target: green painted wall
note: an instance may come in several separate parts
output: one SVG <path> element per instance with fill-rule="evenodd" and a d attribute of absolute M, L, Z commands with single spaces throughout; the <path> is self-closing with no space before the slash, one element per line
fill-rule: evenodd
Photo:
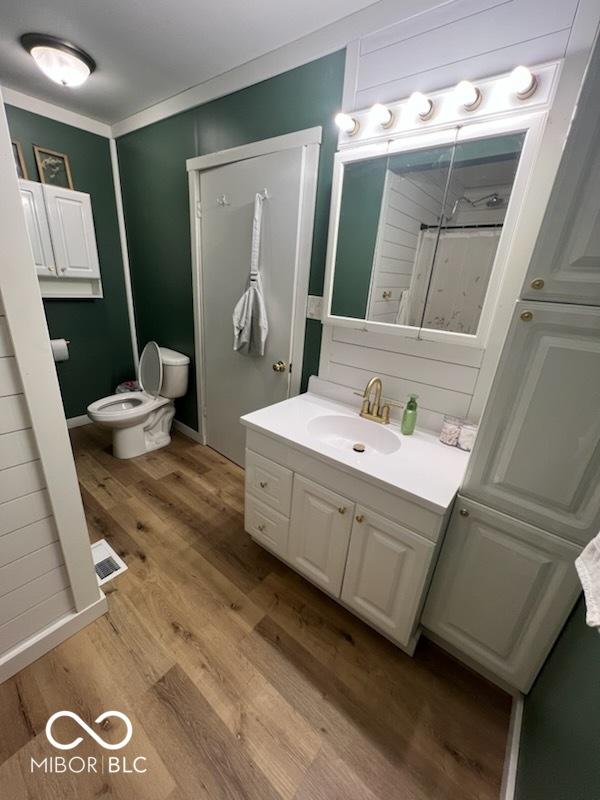
<path fill-rule="evenodd" d="M 335 275 L 332 302 L 332 314 L 365 319 L 385 180 L 388 161 L 385 157 L 347 165 L 345 169 L 337 247 Z"/>
<path fill-rule="evenodd" d="M 113 182 L 108 139 L 8 105 L 6 109 L 11 137 L 22 144 L 30 180 L 38 180 L 32 145 L 37 144 L 68 154 L 71 164 L 74 188 L 91 195 L 104 295 L 102 300 L 58 299 L 43 300 L 51 338 L 70 338 L 70 360 L 56 364 L 66 416 L 71 417 L 84 414 L 89 403 L 113 393 L 116 385 L 123 379 L 134 377 L 134 373 Z"/>
<path fill-rule="evenodd" d="M 598 800 L 600 796 L 600 634 L 585 625 L 585 605 L 582 599 L 576 607 L 525 702 L 523 725 L 517 780 L 516 800 Z"/>
<path fill-rule="evenodd" d="M 192 289 L 188 187 L 185 159 L 318 125 L 323 126 L 310 280 L 310 293 L 322 294 L 333 160 L 337 144 L 337 131 L 332 120 L 341 103 L 345 51 L 341 51 L 126 135 L 117 141 L 139 342 L 143 345 L 150 338 L 194 358 Z M 309 375 L 317 372 L 321 331 L 319 322 L 308 320 L 303 370 L 304 386 Z M 197 429 L 197 402 L 192 364 L 190 391 L 178 403 L 177 418 Z"/>

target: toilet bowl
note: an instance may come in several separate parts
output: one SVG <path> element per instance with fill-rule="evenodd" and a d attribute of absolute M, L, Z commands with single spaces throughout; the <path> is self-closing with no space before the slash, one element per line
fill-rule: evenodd
<path fill-rule="evenodd" d="M 91 420 L 97 424 L 113 431 L 113 456 L 123 459 L 132 458 L 165 446 L 171 441 L 170 431 L 175 412 L 174 399 L 182 396 L 187 392 L 189 357 L 167 348 L 161 347 L 155 342 L 149 342 L 145 347 L 140 358 L 138 378 L 142 391 L 115 394 L 96 401 L 88 406 L 87 413 Z"/>

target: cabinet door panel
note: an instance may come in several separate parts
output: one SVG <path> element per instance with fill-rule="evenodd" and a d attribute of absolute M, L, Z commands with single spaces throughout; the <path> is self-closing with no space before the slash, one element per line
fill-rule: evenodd
<path fill-rule="evenodd" d="M 600 528 L 600 309 L 544 303 L 523 303 L 518 303 L 477 441 L 467 471 L 462 493 L 517 518 L 576 542 L 586 543 Z M 522 312 L 531 312 L 532 320 L 523 321 Z"/>
<path fill-rule="evenodd" d="M 600 149 L 598 145 L 600 134 L 600 105 L 597 99 L 597 87 L 600 82 L 600 49 L 596 48 L 590 64 L 569 136 L 563 154 L 544 219 L 531 261 L 523 291 L 523 297 L 587 305 L 600 305 Z"/>
<path fill-rule="evenodd" d="M 45 185 L 43 189 L 47 207 L 50 230 L 56 258 L 57 271 L 61 276 L 70 277 L 98 278 L 100 274 L 90 196 L 81 192 Z"/>
<path fill-rule="evenodd" d="M 335 596 L 339 597 L 346 560 L 354 507 L 353 502 L 300 476 L 295 474 L 290 528 L 288 558 L 291 564 L 318 585 Z"/>
<path fill-rule="evenodd" d="M 533 527 L 459 497 L 442 549 L 423 616 L 423 624 L 456 648 L 516 688 L 527 691 L 568 615 L 580 590 L 573 562 L 579 552 L 579 548 Z"/>
<path fill-rule="evenodd" d="M 36 271 L 43 276 L 55 275 L 54 256 L 51 241 L 43 193 L 41 184 L 33 181 L 21 180 L 19 182 L 22 203 L 28 236 L 30 243 Z"/>
<path fill-rule="evenodd" d="M 369 510 L 358 506 L 352 532 L 341 598 L 345 603 L 403 645 L 409 645 L 435 545 L 420 536 Z"/>

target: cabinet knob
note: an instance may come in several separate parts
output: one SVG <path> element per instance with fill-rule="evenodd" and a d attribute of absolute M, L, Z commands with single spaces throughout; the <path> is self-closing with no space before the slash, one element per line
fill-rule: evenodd
<path fill-rule="evenodd" d="M 338 507 L 338 512 L 341 514 L 345 514 L 346 510 L 346 508 L 345 506 L 342 506 Z"/>
<path fill-rule="evenodd" d="M 356 518 L 356 522 L 361 523 L 364 521 L 364 515 L 360 514 L 358 515 L 356 515 L 355 520 Z"/>
<path fill-rule="evenodd" d="M 267 487 L 268 483 L 267 481 L 260 481 L 259 484 L 260 488 L 264 489 L 265 488 Z"/>
<path fill-rule="evenodd" d="M 469 511 L 465 508 L 461 508 L 459 512 L 461 516 L 466 517 L 470 516 L 469 515 Z"/>
<path fill-rule="evenodd" d="M 533 318 L 533 313 L 530 311 L 523 311 L 520 316 L 521 321 L 531 321 Z"/>
<path fill-rule="evenodd" d="M 262 524 L 258 524 L 257 527 L 258 531 L 262 533 L 263 532 L 265 531 L 265 524 L 261 523 Z"/>
<path fill-rule="evenodd" d="M 538 290 L 542 289 L 544 287 L 545 283 L 543 279 L 536 279 L 531 282 L 531 288 Z"/>

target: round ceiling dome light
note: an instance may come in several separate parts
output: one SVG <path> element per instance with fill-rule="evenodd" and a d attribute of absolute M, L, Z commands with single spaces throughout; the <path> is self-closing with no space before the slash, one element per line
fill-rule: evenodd
<path fill-rule="evenodd" d="M 50 35 L 34 33 L 28 33 L 21 36 L 20 41 L 22 45 L 30 54 L 41 71 L 49 78 L 56 83 L 68 87 L 76 87 L 82 85 L 96 68 L 96 63 L 85 51 L 70 43 Z"/>

